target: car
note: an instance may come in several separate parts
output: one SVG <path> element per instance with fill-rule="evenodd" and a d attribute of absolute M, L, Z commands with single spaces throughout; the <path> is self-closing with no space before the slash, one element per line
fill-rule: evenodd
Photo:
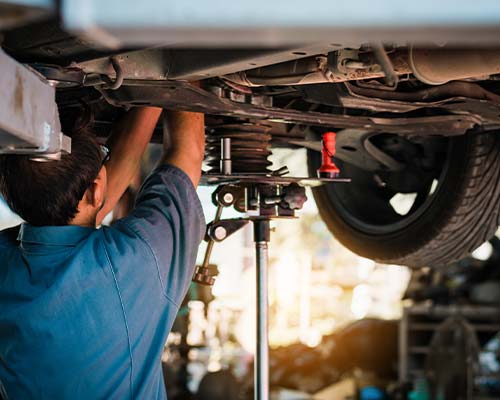
<path fill-rule="evenodd" d="M 473 43 L 480 36 L 462 37 L 464 43 L 433 40 L 366 40 L 366 36 L 353 41 L 330 39 L 299 41 L 296 37 L 274 46 L 271 40 L 263 44 L 244 36 L 243 44 L 185 46 L 181 40 L 172 44 L 140 43 L 128 32 L 129 43 L 97 47 L 92 39 L 66 28 L 60 18 L 53 15 L 4 29 L 2 48 L 9 56 L 38 72 L 57 89 L 57 102 L 64 128 L 84 102 L 96 111 L 95 129 L 99 135 L 106 136 L 112 121 L 124 107 L 148 105 L 207 113 L 207 164 L 212 172 L 219 172 L 220 137 L 232 137 L 233 170 L 240 174 L 265 174 L 273 170 L 268 159 L 273 146 L 308 149 L 308 168 L 314 177 L 321 163 L 322 135 L 326 132 L 336 132 L 335 163 L 350 183 L 321 185 L 313 189 L 320 215 L 338 240 L 357 254 L 381 262 L 415 267 L 445 265 L 464 257 L 495 234 L 499 223 L 500 185 L 500 51 L 491 40 L 479 45 Z M 107 33 L 95 28 L 85 32 L 108 38 Z M 494 29 L 489 39 L 499 33 Z"/>

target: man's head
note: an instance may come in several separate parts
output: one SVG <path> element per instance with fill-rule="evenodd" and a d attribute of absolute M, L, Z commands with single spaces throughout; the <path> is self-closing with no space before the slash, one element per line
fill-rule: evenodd
<path fill-rule="evenodd" d="M 0 191 L 12 210 L 29 223 L 35 226 L 62 225 L 74 225 L 95 226 L 96 216 L 104 203 L 106 191 L 106 169 L 102 166 L 103 156 L 99 145 L 92 134 L 84 130 L 78 130 L 72 136 L 72 154 L 62 155 L 61 160 L 42 162 L 30 160 L 30 156 L 8 155 L 0 156 Z"/>

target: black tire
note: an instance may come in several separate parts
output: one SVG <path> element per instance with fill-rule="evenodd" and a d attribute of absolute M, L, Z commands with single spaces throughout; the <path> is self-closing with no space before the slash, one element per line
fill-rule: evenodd
<path fill-rule="evenodd" d="M 350 190 L 349 198 L 355 201 L 357 196 L 366 196 L 363 190 L 363 182 L 357 185 L 356 180 L 346 185 L 355 185 L 348 189 L 343 189 L 337 184 L 321 186 L 312 190 L 321 216 L 332 233 L 345 246 L 360 255 L 384 263 L 406 265 L 411 267 L 432 266 L 442 266 L 456 261 L 464 257 L 493 236 L 499 224 L 500 192 L 500 136 L 495 133 L 472 133 L 449 139 L 446 161 L 439 179 L 439 186 L 429 197 L 426 207 L 418 216 L 404 225 L 391 230 L 377 233 L 353 223 L 346 211 L 344 195 L 342 204 L 336 191 L 340 192 Z M 315 171 L 320 163 L 319 153 L 310 151 L 308 157 L 310 172 Z"/>

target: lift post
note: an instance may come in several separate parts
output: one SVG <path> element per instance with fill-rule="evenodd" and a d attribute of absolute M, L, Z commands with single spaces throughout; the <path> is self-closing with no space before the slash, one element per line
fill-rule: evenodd
<path fill-rule="evenodd" d="M 255 384 L 255 400 L 269 400 L 269 355 L 268 322 L 269 318 L 268 313 L 268 266 L 269 262 L 268 251 L 268 244 L 270 240 L 270 223 L 269 219 L 257 219 L 253 221 L 254 226 L 254 239 L 256 251 L 256 350 L 256 356 L 254 362 Z"/>

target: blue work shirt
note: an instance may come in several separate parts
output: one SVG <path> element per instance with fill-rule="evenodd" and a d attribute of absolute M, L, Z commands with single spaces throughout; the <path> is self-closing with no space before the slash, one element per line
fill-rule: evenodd
<path fill-rule="evenodd" d="M 161 364 L 161 357 L 168 334 L 193 275 L 197 249 L 205 230 L 203 212 L 193 184 L 185 173 L 173 166 L 164 165 L 157 168 L 144 183 L 132 213 L 111 226 L 98 229 L 75 226 L 56 226 L 36 227 L 26 224 L 0 232 L 0 398 L 5 395 L 9 400 L 44 399 L 166 399 Z"/>

